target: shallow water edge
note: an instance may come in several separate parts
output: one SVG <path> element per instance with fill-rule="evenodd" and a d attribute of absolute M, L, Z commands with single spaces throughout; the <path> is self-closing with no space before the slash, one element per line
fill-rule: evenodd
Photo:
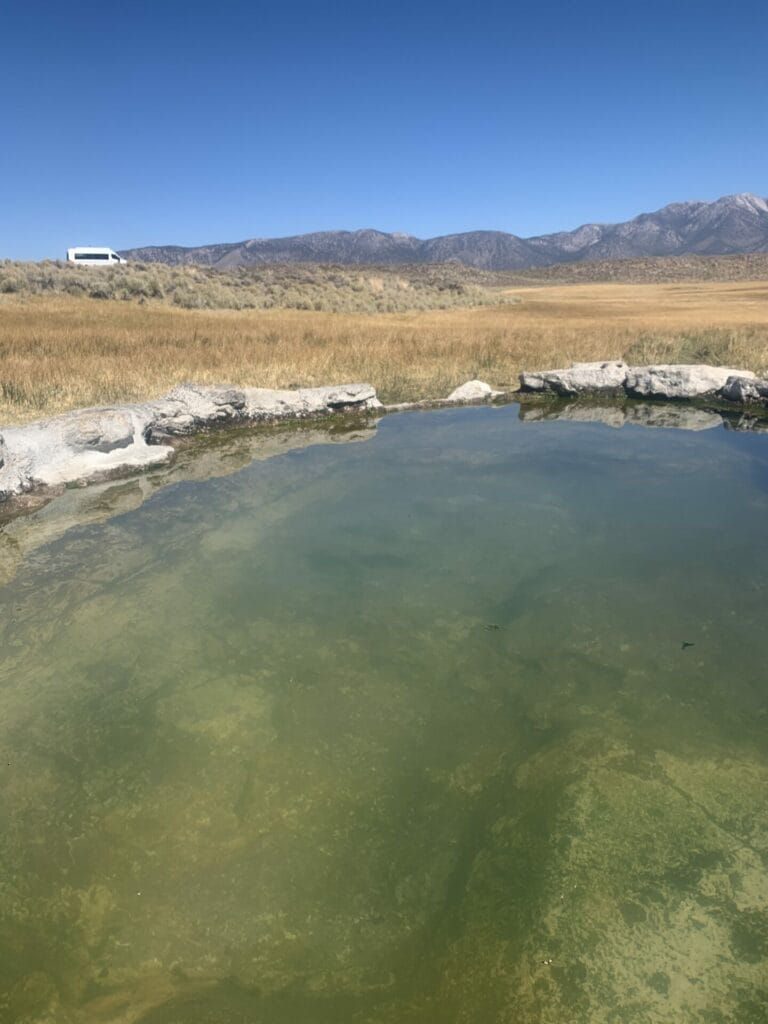
<path fill-rule="evenodd" d="M 179 385 L 161 399 L 123 406 L 79 410 L 22 427 L 6 428 L 0 438 L 0 502 L 11 502 L 17 507 L 36 504 L 36 495 L 43 498 L 67 485 L 92 483 L 115 478 L 171 461 L 181 439 L 224 426 L 286 422 L 329 417 L 342 412 L 359 415 L 509 400 L 513 397 L 540 396 L 667 400 L 699 403 L 706 408 L 745 409 L 739 429 L 761 429 L 760 416 L 768 416 L 768 382 L 747 371 L 700 365 L 660 365 L 636 367 L 610 362 L 574 363 L 570 369 L 521 374 L 519 392 L 499 392 L 480 380 L 467 381 L 444 399 L 401 404 L 384 408 L 371 385 L 362 383 L 293 390 L 279 390 L 225 386 Z"/>

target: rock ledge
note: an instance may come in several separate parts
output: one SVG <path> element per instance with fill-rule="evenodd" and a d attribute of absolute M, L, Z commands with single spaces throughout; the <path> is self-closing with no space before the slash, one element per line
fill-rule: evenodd
<path fill-rule="evenodd" d="M 581 395 L 680 400 L 703 399 L 768 406 L 768 380 L 760 380 L 751 371 L 698 364 L 661 364 L 632 368 L 623 362 L 574 363 L 570 368 L 535 372 L 525 372 L 520 375 L 520 392 L 548 394 L 571 398 Z"/>
<path fill-rule="evenodd" d="M 219 426 L 244 422 L 271 422 L 327 416 L 341 411 L 367 413 L 382 409 L 372 385 L 358 383 L 327 387 L 300 389 L 291 391 L 182 384 L 158 400 L 123 406 L 80 410 L 28 425 L 4 429 L 0 438 L 0 501 L 39 490 L 103 480 L 117 474 L 143 469 L 167 462 L 174 455 L 173 441 Z"/>

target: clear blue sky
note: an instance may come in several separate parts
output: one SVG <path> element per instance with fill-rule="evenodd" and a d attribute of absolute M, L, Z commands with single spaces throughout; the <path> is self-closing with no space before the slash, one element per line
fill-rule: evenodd
<path fill-rule="evenodd" d="M 0 158 L 0 258 L 61 257 L 69 244 L 104 244 L 119 248 L 156 243 L 196 244 L 342 228 L 375 227 L 425 236 L 492 227 L 525 235 L 575 227 L 582 222 L 622 220 L 671 201 L 749 191 L 768 196 L 768 53 L 765 2 L 668 0 L 585 2 L 348 2 L 200 0 L 0 0 L 0 92 L 3 112 Z"/>

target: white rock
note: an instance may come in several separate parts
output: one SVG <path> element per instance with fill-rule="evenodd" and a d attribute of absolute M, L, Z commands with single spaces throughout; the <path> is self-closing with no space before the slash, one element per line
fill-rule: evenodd
<path fill-rule="evenodd" d="M 232 387 L 202 386 L 191 384 L 184 384 L 176 387 L 165 396 L 165 400 L 179 402 L 186 408 L 187 412 L 201 420 L 220 419 L 233 416 L 245 408 L 245 396 L 243 391 Z"/>
<path fill-rule="evenodd" d="M 570 368 L 536 372 L 525 372 L 520 375 L 520 389 L 525 392 L 536 392 L 556 394 L 563 397 L 569 397 L 581 394 L 622 394 L 628 369 L 625 363 L 618 361 L 604 361 L 606 362 L 574 363 Z"/>
<path fill-rule="evenodd" d="M 164 463 L 172 457 L 174 449 L 162 442 L 172 437 L 192 434 L 209 427 L 247 419 L 256 420 L 290 418 L 329 414 L 343 409 L 372 410 L 381 408 L 374 389 L 365 383 L 291 391 L 179 385 L 161 400 L 118 407 L 81 410 L 21 427 L 7 428 L 0 439 L 0 500 L 39 488 L 104 479 L 123 471 L 137 470 Z"/>
<path fill-rule="evenodd" d="M 725 384 L 720 390 L 719 395 L 729 401 L 748 404 L 755 403 L 768 406 L 768 379 L 759 379 L 742 373 L 738 375 L 729 377 Z"/>
<path fill-rule="evenodd" d="M 447 397 L 446 401 L 460 403 L 487 400 L 501 394 L 493 389 L 486 383 L 476 379 L 467 382 L 457 388 Z"/>
<path fill-rule="evenodd" d="M 117 470 L 139 469 L 163 463 L 172 455 L 172 448 L 147 444 L 144 434 L 148 421 L 147 413 L 140 405 L 115 409 L 97 409 L 80 411 L 21 427 L 4 429 L 6 456 L 0 472 L 0 497 L 27 492 L 39 486 L 51 487 L 83 480 L 103 478 Z"/>
<path fill-rule="evenodd" d="M 86 410 L 74 413 L 67 417 L 62 430 L 62 440 L 75 451 L 96 451 L 104 453 L 130 446 L 134 442 L 136 426 L 134 418 L 128 410 Z"/>
<path fill-rule="evenodd" d="M 378 399 L 374 388 L 367 384 L 356 383 L 344 385 L 311 389 L 305 389 L 305 391 L 315 395 L 330 409 L 337 410 L 352 408 L 357 409 L 377 409 L 382 408 L 382 404 Z"/>
<path fill-rule="evenodd" d="M 165 412 L 160 412 L 153 419 L 149 434 L 151 441 L 165 437 L 189 435 L 209 426 L 237 420 L 244 416 L 246 402 L 244 392 L 234 388 L 185 384 L 175 387 L 161 402 L 171 407 Z"/>
<path fill-rule="evenodd" d="M 629 394 L 638 397 L 646 397 L 680 399 L 691 399 L 715 394 L 724 387 L 730 377 L 755 378 L 751 372 L 699 364 L 688 365 L 661 364 L 642 367 L 631 367 L 627 373 L 626 388 Z"/>
<path fill-rule="evenodd" d="M 5 585 L 15 574 L 26 556 L 35 549 L 56 539 L 74 526 L 104 521 L 137 508 L 161 488 L 182 481 L 203 481 L 236 473 L 253 461 L 266 459 L 319 444 L 342 444 L 364 442 L 376 436 L 377 420 L 365 421 L 346 431 L 331 430 L 323 423 L 289 431 L 243 431 L 229 437 L 225 442 L 196 451 L 192 458 L 179 459 L 154 469 L 151 478 L 140 474 L 130 482 L 95 482 L 89 489 L 67 488 L 55 499 L 5 523 L 2 532 L 8 543 L 0 544 L 0 586 Z"/>
<path fill-rule="evenodd" d="M 248 418 L 258 420 L 266 419 L 297 418 L 347 410 L 375 410 L 382 407 L 374 388 L 367 384 L 348 384 L 339 386 L 284 390 L 249 388 L 244 389 L 245 401 L 245 412 Z"/>

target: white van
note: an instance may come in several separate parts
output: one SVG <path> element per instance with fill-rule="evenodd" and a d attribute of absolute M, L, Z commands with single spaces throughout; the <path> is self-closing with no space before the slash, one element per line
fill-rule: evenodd
<path fill-rule="evenodd" d="M 67 261 L 84 265 L 99 266 L 121 264 L 127 263 L 127 261 L 110 248 L 102 247 L 91 247 L 82 246 L 67 248 Z"/>

